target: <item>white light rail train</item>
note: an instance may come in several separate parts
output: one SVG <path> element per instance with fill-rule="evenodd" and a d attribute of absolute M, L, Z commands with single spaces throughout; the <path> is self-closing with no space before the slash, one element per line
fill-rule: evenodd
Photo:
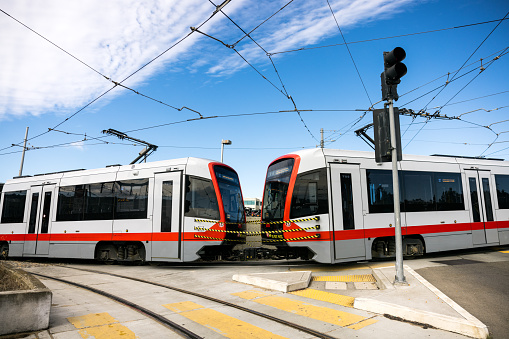
<path fill-rule="evenodd" d="M 3 257 L 38 257 L 96 259 L 107 263 L 133 261 L 152 261 L 183 262 L 214 258 L 228 254 L 235 244 L 246 243 L 235 231 L 245 231 L 245 218 L 241 189 L 237 173 L 231 168 L 221 163 L 191 157 L 187 158 L 124 166 L 116 165 L 100 169 L 71 171 L 15 178 L 6 182 L 3 187 L 0 203 L 0 252 Z M 195 227 L 207 228 L 198 233 Z"/>
<path fill-rule="evenodd" d="M 333 263 L 391 257 L 395 256 L 393 196 L 391 163 L 375 163 L 374 153 L 325 149 L 314 149 L 300 151 L 283 156 L 273 161 L 268 168 L 264 191 L 261 222 L 262 240 L 264 244 L 276 246 L 281 256 L 298 257 L 324 263 Z M 398 163 L 400 181 L 401 215 L 404 256 L 416 256 L 432 252 L 509 244 L 509 162 L 492 159 L 482 159 L 442 156 L 418 156 L 404 155 L 403 160 Z"/>

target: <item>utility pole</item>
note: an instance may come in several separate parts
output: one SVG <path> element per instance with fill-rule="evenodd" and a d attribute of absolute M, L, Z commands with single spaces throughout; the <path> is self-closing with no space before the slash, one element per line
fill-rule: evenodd
<path fill-rule="evenodd" d="M 383 52 L 384 64 L 384 70 L 381 74 L 382 100 L 386 100 L 389 106 L 390 144 L 392 167 L 393 191 L 393 197 L 395 232 L 396 261 L 395 266 L 396 274 L 394 284 L 407 284 L 404 274 L 401 223 L 398 161 L 401 156 L 401 148 L 397 146 L 401 144 L 400 136 L 398 141 L 396 129 L 400 127 L 396 125 L 396 120 L 394 114 L 393 100 L 398 101 L 397 86 L 400 82 L 400 78 L 406 74 L 408 68 L 401 61 L 405 59 L 406 53 L 402 47 L 397 47 L 390 52 Z M 388 161 L 386 156 L 383 161 Z M 375 143 L 376 146 L 380 143 Z"/>
<path fill-rule="evenodd" d="M 25 135 L 23 148 L 21 162 L 19 173 L 20 178 L 22 175 L 23 168 L 24 162 L 24 160 L 26 148 L 27 139 L 29 127 L 27 125 Z"/>
<path fill-rule="evenodd" d="M 394 208 L 395 230 L 396 263 L 395 264 L 396 270 L 395 283 L 406 284 L 406 280 L 404 274 L 403 262 L 402 239 L 401 223 L 400 200 L 399 177 L 398 169 L 397 165 L 398 161 L 398 155 L 395 120 L 394 115 L 393 99 L 388 99 L 389 106 L 390 134 L 392 149 L 391 155 L 392 161 L 392 172 L 393 186 Z"/>
<path fill-rule="evenodd" d="M 323 150 L 324 146 L 324 131 L 322 127 L 320 130 L 321 135 L 320 148 L 322 148 Z"/>

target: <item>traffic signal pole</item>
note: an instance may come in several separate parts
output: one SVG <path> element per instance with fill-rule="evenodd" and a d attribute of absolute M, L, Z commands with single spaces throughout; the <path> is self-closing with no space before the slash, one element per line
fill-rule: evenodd
<path fill-rule="evenodd" d="M 404 274 L 403 263 L 402 238 L 401 221 L 400 200 L 399 177 L 399 173 L 397 164 L 398 156 L 396 131 L 393 102 L 392 98 L 388 99 L 389 110 L 390 130 L 392 161 L 393 196 L 394 211 L 395 233 L 396 260 L 395 267 L 396 271 L 395 284 L 407 284 Z"/>
<path fill-rule="evenodd" d="M 400 82 L 400 78 L 406 74 L 407 70 L 406 65 L 401 62 L 406 56 L 406 52 L 402 47 L 397 47 L 389 52 L 383 52 L 384 64 L 384 70 L 381 74 L 382 96 L 382 100 L 386 100 L 389 107 L 389 125 L 390 133 L 382 133 L 385 135 L 390 134 L 390 150 L 392 165 L 393 199 L 394 212 L 396 260 L 395 266 L 396 274 L 394 284 L 406 285 L 407 283 L 404 275 L 403 262 L 403 246 L 401 224 L 400 198 L 399 179 L 398 162 L 401 158 L 401 149 L 397 149 L 399 144 L 401 146 L 399 132 L 395 130 L 400 127 L 396 123 L 395 110 L 393 105 L 393 101 L 398 99 L 397 86 Z M 390 161 L 384 156 L 380 156 L 380 162 Z M 374 145 L 385 145 L 379 139 Z M 384 154 L 383 150 L 377 152 L 375 148 L 375 154 Z"/>

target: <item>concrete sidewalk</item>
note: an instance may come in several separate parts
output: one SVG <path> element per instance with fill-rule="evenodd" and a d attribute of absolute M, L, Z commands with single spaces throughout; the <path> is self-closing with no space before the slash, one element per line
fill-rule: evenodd
<path fill-rule="evenodd" d="M 306 271 L 243 274 L 233 275 L 232 280 L 259 287 L 293 294 L 308 298 L 337 303 L 333 300 L 339 300 L 340 305 L 383 315 L 388 318 L 444 330 L 476 338 L 487 338 L 489 334 L 488 329 L 485 325 L 432 285 L 408 266 L 404 267 L 407 285 L 394 284 L 395 268 L 393 264 L 387 267 L 345 270 L 339 272 L 327 271 L 316 272 Z"/>

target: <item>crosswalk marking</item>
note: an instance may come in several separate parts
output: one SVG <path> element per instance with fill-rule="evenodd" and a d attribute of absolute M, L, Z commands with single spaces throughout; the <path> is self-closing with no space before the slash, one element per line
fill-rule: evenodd
<path fill-rule="evenodd" d="M 106 339 L 114 338 L 133 339 L 138 337 L 129 329 L 126 326 L 119 324 L 117 320 L 108 313 L 96 313 L 80 316 L 67 318 L 67 320 L 75 326 L 79 331 L 80 336 L 85 339 L 87 338 Z"/>
<path fill-rule="evenodd" d="M 253 298 L 248 298 L 245 292 L 233 293 L 232 295 L 247 299 L 260 304 L 272 307 L 295 314 L 344 327 L 354 324 L 366 319 L 365 317 L 350 313 L 333 309 L 327 307 L 317 306 L 304 302 L 284 297 L 267 295 Z"/>
<path fill-rule="evenodd" d="M 349 307 L 353 307 L 354 302 L 355 298 L 354 297 L 346 296 L 338 294 L 319 290 L 311 289 L 302 289 L 304 290 L 299 290 L 288 293 L 304 297 L 327 302 L 343 306 Z"/>
<path fill-rule="evenodd" d="M 278 335 L 266 330 L 209 308 L 190 301 L 163 305 L 165 307 L 175 312 L 226 337 L 235 339 L 256 338 L 260 339 L 265 338 L 284 339 L 285 337 Z"/>

